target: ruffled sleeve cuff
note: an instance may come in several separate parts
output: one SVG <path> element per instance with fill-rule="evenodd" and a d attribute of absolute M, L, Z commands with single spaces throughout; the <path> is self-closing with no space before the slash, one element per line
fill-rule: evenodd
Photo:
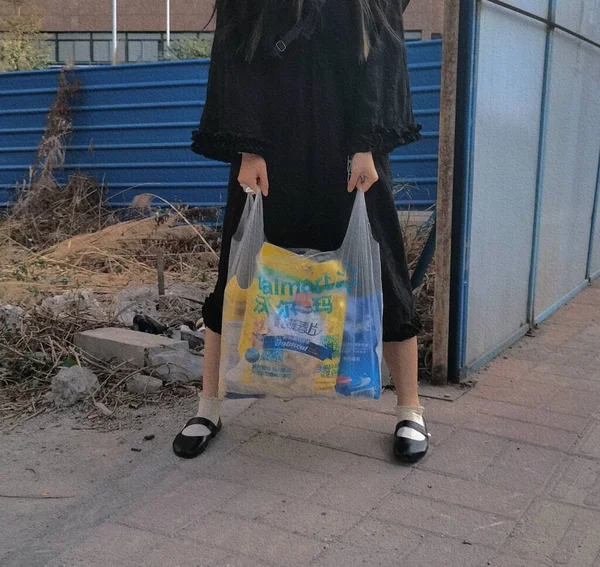
<path fill-rule="evenodd" d="M 396 128 L 373 127 L 370 131 L 359 131 L 354 135 L 350 144 L 350 154 L 354 153 L 371 152 L 381 154 L 387 154 L 397 147 L 405 145 L 417 141 L 421 139 L 421 125 L 413 123 L 408 125 Z"/>
<path fill-rule="evenodd" d="M 214 132 L 203 130 L 197 130 L 192 133 L 192 144 L 191 149 L 196 153 L 218 161 L 231 163 L 239 153 L 250 153 L 260 155 L 264 157 L 267 149 L 267 145 L 264 141 L 242 134 L 226 132 Z"/>

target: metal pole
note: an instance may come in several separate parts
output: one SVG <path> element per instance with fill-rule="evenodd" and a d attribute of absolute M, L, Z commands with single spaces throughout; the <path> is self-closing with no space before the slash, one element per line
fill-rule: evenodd
<path fill-rule="evenodd" d="M 113 0 L 112 3 L 112 52 L 113 52 L 112 56 L 113 64 L 117 64 L 118 54 L 118 45 L 117 22 L 117 0 Z"/>
<path fill-rule="evenodd" d="M 540 123 L 537 162 L 535 196 L 530 270 L 528 288 L 527 311 L 527 319 L 531 330 L 537 325 L 536 316 L 536 307 L 535 303 L 536 297 L 540 242 L 540 234 L 542 218 L 542 213 L 546 143 L 547 124 L 548 120 L 549 93 L 553 39 L 553 28 L 549 23 L 546 27 L 546 36 L 542 82 Z M 554 22 L 557 0 L 550 0 L 548 7 L 548 22 Z"/>
<path fill-rule="evenodd" d="M 433 361 L 432 376 L 432 383 L 436 385 L 447 385 L 449 370 L 448 360 L 449 355 L 450 297 L 451 275 L 452 213 L 453 197 L 457 90 L 459 23 L 460 0 L 446 0 L 444 15 L 440 117 L 438 176 L 438 185 L 436 215 L 436 240 L 435 259 L 436 273 L 434 297 Z"/>
<path fill-rule="evenodd" d="M 599 157 L 598 169 L 597 173 L 596 186 L 592 216 L 589 247 L 588 250 L 588 257 L 586 274 L 586 278 L 592 281 L 600 275 L 599 271 L 593 271 L 594 248 L 596 232 L 596 228 L 598 223 L 598 219 L 600 203 L 600 159 Z"/>
<path fill-rule="evenodd" d="M 480 14 L 481 2 L 466 2 L 460 1 L 460 10 L 458 56 L 460 60 L 457 72 L 457 96 L 461 98 L 457 106 L 457 117 L 459 121 L 459 139 L 457 157 L 458 174 L 456 177 L 459 184 L 454 187 L 458 194 L 454 204 L 459 206 L 455 225 L 456 232 L 456 243 L 452 251 L 456 256 L 456 269 L 452 270 L 451 292 L 456 294 L 456 302 L 450 321 L 453 325 L 450 358 L 452 364 L 451 373 L 452 378 L 459 378 L 466 368 L 468 335 L 468 309 L 469 291 L 473 188 L 475 120 L 477 101 L 478 62 L 480 38 Z"/>
<path fill-rule="evenodd" d="M 167 47 L 170 47 L 171 41 L 171 23 L 170 4 L 170 0 L 166 0 L 166 43 Z"/>

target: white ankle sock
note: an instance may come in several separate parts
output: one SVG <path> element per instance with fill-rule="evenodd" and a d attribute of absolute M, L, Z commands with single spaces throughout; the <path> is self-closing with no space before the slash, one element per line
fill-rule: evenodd
<path fill-rule="evenodd" d="M 398 422 L 406 420 L 413 421 L 424 426 L 423 414 L 424 412 L 424 407 L 420 406 L 396 406 Z M 409 427 L 402 427 L 398 429 L 396 436 L 412 439 L 418 441 L 422 441 L 426 438 L 421 432 Z"/>
<path fill-rule="evenodd" d="M 197 417 L 202 417 L 210 420 L 213 424 L 217 425 L 222 411 L 222 399 L 217 397 L 208 397 L 201 393 L 199 397 L 199 405 L 197 415 Z M 210 435 L 210 431 L 206 426 L 198 424 L 187 426 L 182 432 L 183 435 L 197 437 Z"/>

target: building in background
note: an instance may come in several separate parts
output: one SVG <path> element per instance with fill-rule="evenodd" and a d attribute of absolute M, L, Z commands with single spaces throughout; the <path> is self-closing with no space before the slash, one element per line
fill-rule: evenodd
<path fill-rule="evenodd" d="M 444 4 L 443 0 L 411 0 L 404 16 L 405 23 L 405 27 L 407 31 L 407 40 L 410 35 L 418 36 L 409 39 L 439 39 L 442 37 Z"/>
<path fill-rule="evenodd" d="M 106 64 L 111 62 L 112 0 L 107 0 L 38 0 L 38 12 L 44 15 L 43 30 L 48 34 L 52 47 L 51 57 L 58 63 L 95 64 Z M 166 0 L 118 0 L 118 61 L 123 62 L 138 62 L 159 60 L 164 56 L 166 41 Z M 212 26 L 206 27 L 211 17 L 213 0 L 171 0 L 171 41 L 189 37 L 204 37 L 211 35 Z M 406 40 L 434 39 L 441 37 L 443 17 L 443 3 L 439 0 L 412 0 L 405 14 Z M 0 14 L 10 14 L 10 6 L 0 2 Z"/>

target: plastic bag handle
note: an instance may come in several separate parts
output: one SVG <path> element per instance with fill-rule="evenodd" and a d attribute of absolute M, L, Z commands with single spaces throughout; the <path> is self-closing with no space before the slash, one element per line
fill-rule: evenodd
<path fill-rule="evenodd" d="M 229 274 L 237 273 L 239 286 L 246 290 L 250 285 L 254 274 L 257 257 L 265 240 L 262 196 L 260 192 L 255 197 L 252 193 L 248 193 L 246 204 L 236 232 L 233 237 L 228 270 Z"/>
<path fill-rule="evenodd" d="M 347 274 L 354 282 L 354 292 L 359 296 L 367 296 L 377 289 L 381 289 L 381 265 L 379 245 L 373 236 L 367 211 L 365 192 L 358 189 L 346 234 L 338 252 L 343 264 L 348 268 L 360 266 L 360 270 L 356 274 L 352 273 Z"/>
<path fill-rule="evenodd" d="M 238 229 L 234 237 L 242 243 L 250 232 L 256 237 L 260 234 L 264 243 L 264 223 L 263 198 L 260 191 L 258 194 L 248 193 L 247 200 Z M 370 232 L 370 223 L 366 204 L 365 191 L 356 188 L 356 195 L 351 215 L 346 233 L 343 241 L 345 244 L 348 238 L 353 238 L 354 234 L 361 228 L 366 229 Z"/>
<path fill-rule="evenodd" d="M 348 240 L 353 240 L 357 234 L 363 231 L 367 231 L 370 236 L 371 232 L 370 223 L 367 210 L 365 194 L 366 192 L 360 189 L 355 189 L 356 195 L 353 207 L 347 230 L 343 241 L 342 248 L 343 248 L 349 244 Z"/>

